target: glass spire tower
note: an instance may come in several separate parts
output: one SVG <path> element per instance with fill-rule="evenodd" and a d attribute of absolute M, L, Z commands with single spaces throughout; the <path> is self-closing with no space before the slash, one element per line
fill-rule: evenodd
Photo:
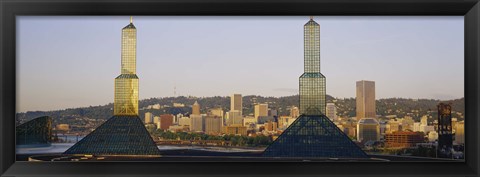
<path fill-rule="evenodd" d="M 114 115 L 138 115 L 138 78 L 136 74 L 136 29 L 133 23 L 132 17 L 130 17 L 130 23 L 122 29 L 121 59 L 121 74 L 115 78 Z"/>
<path fill-rule="evenodd" d="M 300 76 L 299 80 L 300 100 L 300 114 L 311 115 L 322 115 L 326 113 L 326 79 L 324 75 L 320 73 L 320 25 L 314 21 L 312 16 L 309 21 L 304 25 L 304 73 Z"/>

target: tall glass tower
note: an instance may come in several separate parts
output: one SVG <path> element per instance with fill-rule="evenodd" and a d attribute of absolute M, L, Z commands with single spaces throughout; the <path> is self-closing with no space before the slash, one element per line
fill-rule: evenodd
<path fill-rule="evenodd" d="M 121 64 L 121 74 L 115 78 L 114 115 L 138 115 L 138 78 L 136 74 L 136 29 L 133 23 L 132 16 L 130 19 L 130 23 L 122 29 Z"/>
<path fill-rule="evenodd" d="M 324 75 L 320 73 L 320 25 L 313 20 L 312 16 L 309 21 L 304 25 L 304 73 L 300 76 L 299 80 L 300 100 L 300 114 L 311 115 L 324 115 L 326 112 L 326 79 Z"/>

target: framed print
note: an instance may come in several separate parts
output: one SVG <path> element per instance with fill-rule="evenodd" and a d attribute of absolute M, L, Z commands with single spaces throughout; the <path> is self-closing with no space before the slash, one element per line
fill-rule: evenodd
<path fill-rule="evenodd" d="M 85 2 L 69 1 L 2 1 L 1 92 L 1 170 L 3 176 L 101 176 L 105 175 L 156 176 L 236 176 L 303 176 L 374 176 L 478 176 L 478 109 L 478 1 L 352 1 L 249 1 L 243 2 L 195 1 L 121 1 Z"/>

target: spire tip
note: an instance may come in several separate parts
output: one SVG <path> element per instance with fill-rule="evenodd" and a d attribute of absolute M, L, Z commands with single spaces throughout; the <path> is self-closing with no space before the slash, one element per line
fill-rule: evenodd
<path fill-rule="evenodd" d="M 130 23 L 133 23 L 133 18 L 134 17 L 130 16 Z"/>

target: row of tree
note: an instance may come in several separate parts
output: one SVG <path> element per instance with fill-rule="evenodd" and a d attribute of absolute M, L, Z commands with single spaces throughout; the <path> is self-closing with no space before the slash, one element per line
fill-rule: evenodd
<path fill-rule="evenodd" d="M 260 147 L 264 147 L 267 146 L 273 142 L 272 138 L 268 136 L 260 135 L 254 137 L 235 135 L 225 135 L 219 136 L 200 133 L 188 132 L 177 132 L 165 131 L 158 129 L 151 132 L 152 136 L 156 137 L 160 137 L 166 140 L 219 140 L 228 141 L 234 146 Z"/>

